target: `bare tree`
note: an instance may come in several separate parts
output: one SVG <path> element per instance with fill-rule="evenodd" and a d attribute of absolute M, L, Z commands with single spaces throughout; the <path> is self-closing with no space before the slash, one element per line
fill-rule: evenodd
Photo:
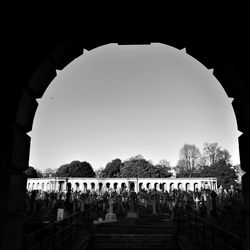
<path fill-rule="evenodd" d="M 204 157 L 206 157 L 207 161 L 208 161 L 210 166 L 213 165 L 220 160 L 225 160 L 225 162 L 229 163 L 230 161 L 231 156 L 227 149 L 222 149 L 219 145 L 218 147 L 218 143 L 204 143 L 203 152 Z"/>
<path fill-rule="evenodd" d="M 160 166 L 165 167 L 171 169 L 170 162 L 164 159 L 163 159 L 159 161 L 158 165 L 162 165 Z"/>
<path fill-rule="evenodd" d="M 103 176 L 104 167 L 101 167 L 96 170 L 95 171 L 95 172 L 97 178 L 102 178 Z"/>
<path fill-rule="evenodd" d="M 44 177 L 51 177 L 55 176 L 55 174 L 57 170 L 58 169 L 46 168 L 43 173 Z"/>
<path fill-rule="evenodd" d="M 185 161 L 185 170 L 188 172 L 189 176 L 190 177 L 191 177 L 193 172 L 199 165 L 198 166 L 199 159 L 201 156 L 199 148 L 198 149 L 195 145 L 185 144 L 184 145 L 180 151 L 180 160 L 182 160 L 184 164 Z"/>
<path fill-rule="evenodd" d="M 216 163 L 214 162 L 218 161 L 216 159 L 216 154 L 218 147 L 218 143 L 204 143 L 203 152 L 204 152 L 204 156 L 206 156 L 211 166 L 212 165 Z"/>
<path fill-rule="evenodd" d="M 204 167 L 208 165 L 208 160 L 206 156 L 202 155 L 199 160 L 199 164 L 198 162 L 199 166 Z"/>
<path fill-rule="evenodd" d="M 177 164 L 175 168 L 176 171 L 178 172 L 182 172 L 187 171 L 186 167 L 186 163 L 185 159 L 179 159 Z"/>

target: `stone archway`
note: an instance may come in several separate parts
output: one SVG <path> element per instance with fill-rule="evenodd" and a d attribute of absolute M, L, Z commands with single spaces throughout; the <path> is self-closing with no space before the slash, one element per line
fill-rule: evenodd
<path fill-rule="evenodd" d="M 190 189 L 190 183 L 186 183 L 185 188 L 186 186 L 186 191 L 189 191 Z"/>
<path fill-rule="evenodd" d="M 151 183 L 149 181 L 146 185 L 147 190 L 150 190 L 151 188 Z"/>
<path fill-rule="evenodd" d="M 195 182 L 193 185 L 193 191 L 199 190 L 198 189 L 198 183 Z"/>
<path fill-rule="evenodd" d="M 121 191 L 127 190 L 126 189 L 127 187 L 125 183 L 123 183 L 125 182 L 121 183 Z"/>
<path fill-rule="evenodd" d="M 18 84 L 14 85 L 12 92 L 13 96 L 10 99 L 14 101 L 5 118 L 4 125 L 4 129 L 3 142 L 6 146 L 3 152 L 3 170 L 4 180 L 1 184 L 2 200 L 4 205 L 1 209 L 3 215 L 1 221 L 1 242 L 4 249 L 18 249 L 21 247 L 22 229 L 22 217 L 24 206 L 26 179 L 22 172 L 28 167 L 29 161 L 30 138 L 27 133 L 31 131 L 33 120 L 38 103 L 36 99 L 41 98 L 47 87 L 56 75 L 56 70 L 61 70 L 75 58 L 79 56 L 83 53 L 83 48 L 92 49 L 105 44 L 108 44 L 107 40 L 101 38 L 96 41 L 89 41 L 86 35 L 70 34 L 69 39 L 61 42 L 59 46 L 45 45 L 40 42 L 41 47 L 48 46 L 42 53 L 39 49 L 31 50 L 24 50 L 22 58 L 22 64 L 19 70 L 24 75 L 18 74 L 14 78 Z M 250 196 L 249 198 L 250 182 L 248 156 L 250 149 L 250 122 L 249 115 L 250 99 L 249 88 L 247 84 L 248 76 L 246 67 L 241 61 L 244 57 L 243 47 L 235 49 L 235 44 L 228 39 L 223 42 L 210 40 L 192 41 L 187 42 L 177 39 L 170 40 L 162 35 L 163 39 L 157 38 L 156 40 L 149 35 L 141 39 L 145 44 L 149 41 L 155 41 L 170 45 L 179 49 L 186 48 L 186 52 L 198 60 L 209 69 L 213 69 L 213 74 L 219 81 L 230 98 L 234 98 L 232 104 L 235 111 L 238 126 L 238 130 L 243 133 L 239 136 L 239 144 L 241 167 L 247 173 L 242 177 L 243 189 L 244 210 L 247 223 L 248 238 L 250 239 Z M 121 41 L 117 40 L 120 44 L 127 44 L 134 43 L 133 39 L 126 38 Z M 56 44 L 59 40 L 55 39 L 51 44 Z M 233 51 L 229 57 L 227 51 Z M 238 42 L 239 47 L 243 41 Z M 13 237 L 17 240 L 12 242 Z M 30 57 L 32 59 L 29 64 Z M 13 227 L 13 224 L 18 226 Z"/>
<path fill-rule="evenodd" d="M 103 183 L 101 182 L 99 183 L 98 184 L 98 190 L 101 191 L 102 191 L 103 187 Z"/>
<path fill-rule="evenodd" d="M 86 191 L 87 191 L 88 187 L 87 183 L 85 181 L 83 184 L 83 190 Z"/>
<path fill-rule="evenodd" d="M 95 183 L 93 181 L 90 185 L 91 190 L 95 190 Z"/>
<path fill-rule="evenodd" d="M 177 186 L 178 190 L 182 190 L 183 188 L 183 184 L 182 183 L 178 183 L 178 184 Z"/>
<path fill-rule="evenodd" d="M 116 190 L 118 189 L 118 183 L 116 181 L 113 185 L 113 189 Z"/>
<path fill-rule="evenodd" d="M 106 184 L 106 189 L 109 190 L 111 185 L 110 184 L 108 181 Z"/>
<path fill-rule="evenodd" d="M 79 182 L 76 182 L 75 185 L 75 191 L 79 191 L 80 186 Z"/>
<path fill-rule="evenodd" d="M 135 182 L 134 181 L 130 181 L 129 184 L 129 191 L 135 191 Z"/>

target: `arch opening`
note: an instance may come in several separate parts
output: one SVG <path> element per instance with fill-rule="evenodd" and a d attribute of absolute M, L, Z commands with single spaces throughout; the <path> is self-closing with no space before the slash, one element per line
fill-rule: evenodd
<path fill-rule="evenodd" d="M 194 185 L 194 191 L 196 189 L 196 185 L 198 185 L 196 182 Z M 32 188 L 33 190 L 33 185 Z"/>

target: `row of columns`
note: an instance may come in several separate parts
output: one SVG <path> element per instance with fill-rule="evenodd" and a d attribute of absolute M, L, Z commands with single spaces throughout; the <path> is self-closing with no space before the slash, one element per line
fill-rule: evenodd
<path fill-rule="evenodd" d="M 118 190 L 123 190 L 125 189 L 129 191 L 133 189 L 136 193 L 140 190 L 144 189 L 148 190 L 153 189 L 160 191 L 165 190 L 169 191 L 175 189 L 173 188 L 184 190 L 188 190 L 195 191 L 196 189 L 207 188 L 214 190 L 217 188 L 217 179 L 207 181 L 203 180 L 199 181 L 179 181 L 181 180 L 175 181 L 160 182 L 154 181 L 142 181 L 138 180 L 134 181 L 120 181 L 122 180 L 102 181 L 98 180 L 92 181 L 87 181 L 83 182 L 79 180 L 80 181 L 63 181 L 53 180 L 45 181 L 47 180 L 42 181 L 42 179 L 36 180 L 29 179 L 27 183 L 27 190 L 57 191 L 67 191 L 67 186 L 74 191 L 97 190 L 111 190 L 109 189 Z"/>

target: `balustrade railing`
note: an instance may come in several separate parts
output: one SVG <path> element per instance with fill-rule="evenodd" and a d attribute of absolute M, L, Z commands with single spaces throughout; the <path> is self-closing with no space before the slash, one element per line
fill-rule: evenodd
<path fill-rule="evenodd" d="M 80 211 L 73 214 L 60 221 L 52 223 L 40 229 L 25 236 L 23 246 L 24 250 L 33 250 L 54 249 L 52 250 L 59 249 L 67 249 L 67 244 L 71 239 L 73 235 L 77 233 L 81 216 Z"/>
<path fill-rule="evenodd" d="M 191 213 L 185 216 L 188 219 L 190 232 L 190 238 L 198 244 L 202 246 L 202 249 L 215 249 L 219 250 L 221 249 L 234 250 L 232 249 L 239 250 L 243 250 L 247 249 L 247 241 L 243 238 L 228 231 L 218 226 L 213 224 L 202 218 L 194 214 Z"/>

